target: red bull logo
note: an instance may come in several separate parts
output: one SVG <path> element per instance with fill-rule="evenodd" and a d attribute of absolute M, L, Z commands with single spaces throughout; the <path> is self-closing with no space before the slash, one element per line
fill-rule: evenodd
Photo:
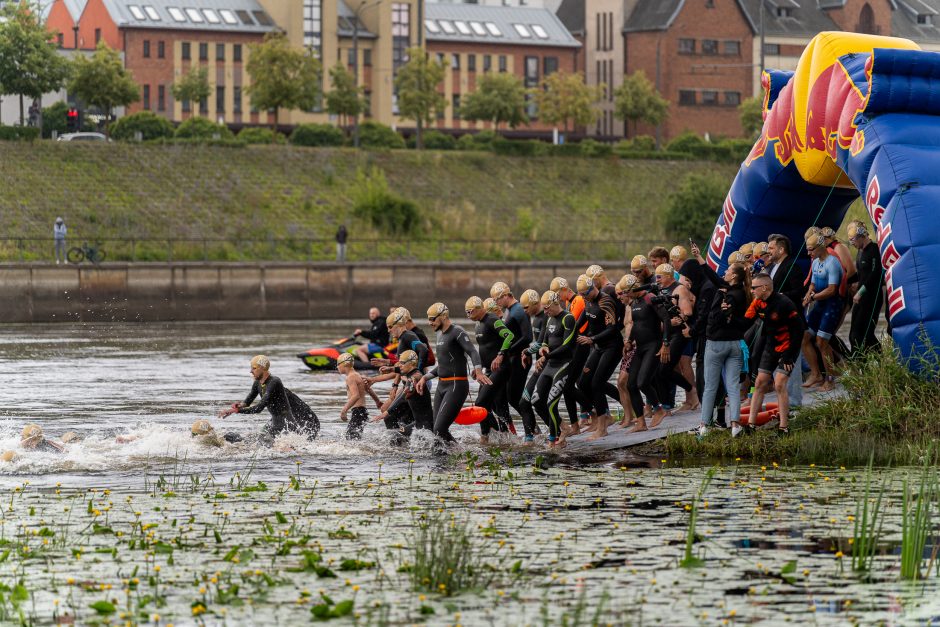
<path fill-rule="evenodd" d="M 886 271 L 885 278 L 888 306 L 888 314 L 891 319 L 906 307 L 903 287 L 895 287 L 893 283 L 893 266 L 901 258 L 892 237 L 892 227 L 890 222 L 884 220 L 886 210 L 880 202 L 880 184 L 876 174 L 870 181 L 865 194 L 866 207 L 871 218 L 877 229 L 877 241 L 881 257 L 882 266 Z"/>
<path fill-rule="evenodd" d="M 719 219 L 709 243 L 709 253 L 707 261 L 712 269 L 717 269 L 718 263 L 723 257 L 723 253 L 727 239 L 733 227 L 737 213 L 729 192 L 726 198 L 723 207 L 722 215 Z"/>
<path fill-rule="evenodd" d="M 774 155 L 779 162 L 785 166 L 791 162 L 795 148 L 802 147 L 798 135 L 795 131 L 796 123 L 793 113 L 792 81 L 782 89 L 772 109 L 765 116 L 761 136 L 755 144 L 744 163 L 745 167 L 750 166 L 753 161 L 763 156 L 769 144 L 774 143 Z M 769 84 L 764 83 L 765 90 L 769 88 Z"/>

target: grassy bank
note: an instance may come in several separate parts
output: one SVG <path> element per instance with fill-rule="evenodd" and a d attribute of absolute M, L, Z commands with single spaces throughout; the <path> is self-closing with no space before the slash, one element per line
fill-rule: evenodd
<path fill-rule="evenodd" d="M 294 246 L 288 241 L 279 258 L 308 258 L 310 250 L 300 239 L 331 239 L 339 222 L 348 221 L 352 238 L 393 239 L 366 219 L 351 213 L 357 192 L 356 173 L 374 168 L 383 174 L 392 193 L 415 204 L 420 215 L 419 234 L 427 239 L 508 240 L 639 240 L 637 251 L 663 238 L 659 218 L 671 191 L 686 175 L 708 171 L 726 175 L 729 185 L 738 167 L 707 162 L 684 162 L 550 157 L 513 157 L 473 152 L 354 151 L 349 149 L 311 149 L 286 146 L 252 146 L 237 148 L 214 146 L 0 142 L 0 200 L 5 218 L 0 237 L 49 237 L 55 216 L 64 215 L 74 239 L 159 238 L 210 238 L 271 240 L 297 240 Z M 166 245 L 138 245 L 137 257 L 161 259 Z M 19 258 L 9 243 L 0 243 L 0 259 Z M 524 258 L 555 252 L 519 249 L 511 256 Z M 42 241 L 29 255 L 46 258 L 48 244 Z M 210 257 L 225 259 L 236 251 L 218 249 Z M 573 248 L 565 252 L 572 257 L 590 252 Z M 109 259 L 122 257 L 112 244 Z M 418 258 L 427 251 L 417 250 L 409 252 Z M 186 258 L 187 251 L 177 251 L 177 258 Z M 190 253 L 201 259 L 201 248 Z M 328 246 L 314 256 L 330 253 Z"/>
<path fill-rule="evenodd" d="M 665 446 L 669 457 L 691 460 L 699 458 L 748 460 L 760 463 L 774 462 L 863 465 L 873 456 L 874 463 L 880 465 L 921 465 L 926 459 L 934 463 L 938 458 L 937 440 L 940 436 L 940 386 L 936 381 L 917 377 L 899 363 L 891 340 L 885 340 L 881 349 L 849 365 L 841 379 L 847 394 L 800 411 L 790 425 L 790 435 L 781 437 L 771 430 L 731 439 L 728 431 L 713 432 L 701 440 L 690 434 L 676 434 L 668 437 Z"/>

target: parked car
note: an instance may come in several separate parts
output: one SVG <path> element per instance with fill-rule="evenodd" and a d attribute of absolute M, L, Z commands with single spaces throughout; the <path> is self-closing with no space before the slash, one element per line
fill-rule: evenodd
<path fill-rule="evenodd" d="M 58 141 L 93 141 L 110 142 L 111 140 L 104 134 L 97 132 L 78 132 L 74 133 L 69 133 L 58 136 Z"/>

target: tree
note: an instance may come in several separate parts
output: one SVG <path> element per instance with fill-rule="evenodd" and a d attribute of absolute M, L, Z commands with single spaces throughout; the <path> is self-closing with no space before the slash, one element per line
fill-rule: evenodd
<path fill-rule="evenodd" d="M 193 103 L 200 103 L 204 100 L 208 99 L 211 94 L 211 90 L 208 79 L 208 68 L 204 67 L 192 66 L 189 72 L 174 84 L 171 89 L 172 94 L 175 99 L 179 101 L 187 101 Z M 195 112 L 199 110 L 195 105 L 192 109 Z"/>
<path fill-rule="evenodd" d="M 570 123 L 573 127 L 584 126 L 594 121 L 598 115 L 594 106 L 601 96 L 603 88 L 587 86 L 581 74 L 561 72 L 554 72 L 544 79 L 540 87 L 531 92 L 536 102 L 539 118 L 546 123 L 554 125 L 562 124 L 564 132 L 568 132 Z"/>
<path fill-rule="evenodd" d="M 477 90 L 465 96 L 461 103 L 461 117 L 466 120 L 483 120 L 492 122 L 496 131 L 503 122 L 513 128 L 528 121 L 525 109 L 526 91 L 520 78 L 510 73 L 488 73 L 477 79 Z"/>
<path fill-rule="evenodd" d="M 327 110 L 330 114 L 343 116 L 343 126 L 348 126 L 350 117 L 357 118 L 364 108 L 362 89 L 357 87 L 354 75 L 339 61 L 335 66 L 330 69 L 330 78 L 332 89 L 326 95 Z"/>
<path fill-rule="evenodd" d="M 102 39 L 90 58 L 83 55 L 76 55 L 72 62 L 72 77 L 67 90 L 87 106 L 94 106 L 105 112 L 109 121 L 114 107 L 126 106 L 139 100 L 139 86 L 125 69 L 118 52 L 112 49 Z"/>
<path fill-rule="evenodd" d="M 284 32 L 271 32 L 266 35 L 262 43 L 249 45 L 250 54 L 246 66 L 252 82 L 247 89 L 253 106 L 260 110 L 274 110 L 272 129 L 277 130 L 279 111 L 284 108 L 307 110 L 314 108 L 320 93 L 321 65 L 311 51 L 292 47 Z"/>
<path fill-rule="evenodd" d="M 684 241 L 688 237 L 700 243 L 709 241 L 711 237 L 730 185 L 725 177 L 714 174 L 692 174 L 687 177 L 672 196 L 664 215 L 664 226 L 672 241 Z"/>
<path fill-rule="evenodd" d="M 7 4 L 0 14 L 0 95 L 14 94 L 19 96 L 20 114 L 20 125 L 24 124 L 24 97 L 37 100 L 45 93 L 56 91 L 67 81 L 69 70 L 68 61 L 56 51 L 55 33 L 47 30 L 38 20 L 38 12 L 30 9 L 26 3 Z"/>
<path fill-rule="evenodd" d="M 625 77 L 623 83 L 614 91 L 615 117 L 624 120 L 625 124 L 633 123 L 633 136 L 637 134 L 636 124 L 641 121 L 654 126 L 662 123 L 668 115 L 669 102 L 658 93 L 641 69 Z"/>
<path fill-rule="evenodd" d="M 745 136 L 752 139 L 756 137 L 762 129 L 763 125 L 763 100 L 757 97 L 754 97 L 743 100 L 738 108 L 740 120 Z"/>
<path fill-rule="evenodd" d="M 399 69 L 395 82 L 398 94 L 399 111 L 402 118 L 416 120 L 416 148 L 420 150 L 423 146 L 422 130 L 425 123 L 430 123 L 435 113 L 444 109 L 447 103 L 445 98 L 438 90 L 438 85 L 444 81 L 445 71 L 443 64 L 429 57 L 425 50 L 416 47 L 407 50 L 408 62 Z"/>

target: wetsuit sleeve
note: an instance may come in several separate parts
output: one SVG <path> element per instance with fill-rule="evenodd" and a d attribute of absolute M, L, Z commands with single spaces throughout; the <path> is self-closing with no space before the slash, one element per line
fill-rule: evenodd
<path fill-rule="evenodd" d="M 599 298 L 599 306 L 604 316 L 606 326 L 602 331 L 591 338 L 594 343 L 598 343 L 614 336 L 614 334 L 619 333 L 620 329 L 616 323 L 617 319 L 617 314 L 612 299 L 605 293 Z"/>
<path fill-rule="evenodd" d="M 577 324 L 573 316 L 568 312 L 561 320 L 564 331 L 564 335 L 563 340 L 560 345 L 546 354 L 546 359 L 556 359 L 570 357 L 573 353 L 575 345 L 574 340 L 577 334 Z"/>
<path fill-rule="evenodd" d="M 243 402 L 244 407 L 249 407 L 254 400 L 259 394 L 259 385 L 257 381 L 255 381 L 252 386 L 252 388 L 247 396 Z"/>
<path fill-rule="evenodd" d="M 418 357 L 418 362 L 417 366 L 419 370 L 423 370 L 423 368 L 427 362 L 428 353 L 428 349 L 426 345 L 418 339 L 419 340 L 413 341 L 410 348 L 415 351 Z"/>
<path fill-rule="evenodd" d="M 515 337 L 511 330 L 508 329 L 502 320 L 497 319 L 494 324 L 494 328 L 498 331 L 499 336 L 504 340 L 499 352 L 504 353 L 508 351 L 512 345 Z"/>
<path fill-rule="evenodd" d="M 240 408 L 239 413 L 246 414 L 254 414 L 262 412 L 267 406 L 277 386 L 273 382 L 265 387 L 264 393 L 257 404 L 250 406 L 247 401 L 245 407 Z M 252 399 L 252 401 L 257 394 L 257 389 L 253 386 L 252 391 L 245 400 Z"/>
<path fill-rule="evenodd" d="M 658 305 L 651 305 L 654 310 L 661 321 L 663 327 L 662 331 L 663 339 L 663 345 L 669 342 L 669 333 L 671 326 L 671 319 L 668 312 L 662 307 Z"/>
<path fill-rule="evenodd" d="M 474 368 L 482 368 L 479 352 L 470 340 L 468 334 L 463 329 L 459 329 L 457 341 L 462 350 L 469 356 Z"/>
<path fill-rule="evenodd" d="M 862 263 L 871 263 L 871 268 L 865 281 L 860 285 L 865 290 L 863 295 L 873 297 L 879 292 L 884 274 L 878 254 L 878 247 L 866 247 L 862 253 Z M 861 274 L 857 272 L 854 276 L 858 276 Z"/>
<path fill-rule="evenodd" d="M 396 397 L 385 411 L 386 415 L 392 415 L 395 409 L 403 403 L 407 402 L 407 394 L 406 389 L 403 389 Z"/>
<path fill-rule="evenodd" d="M 513 315 L 520 330 L 519 337 L 515 337 L 508 349 L 508 351 L 514 354 L 520 352 L 530 344 L 532 335 L 531 323 L 528 316 L 523 311 L 521 316 Z"/>

